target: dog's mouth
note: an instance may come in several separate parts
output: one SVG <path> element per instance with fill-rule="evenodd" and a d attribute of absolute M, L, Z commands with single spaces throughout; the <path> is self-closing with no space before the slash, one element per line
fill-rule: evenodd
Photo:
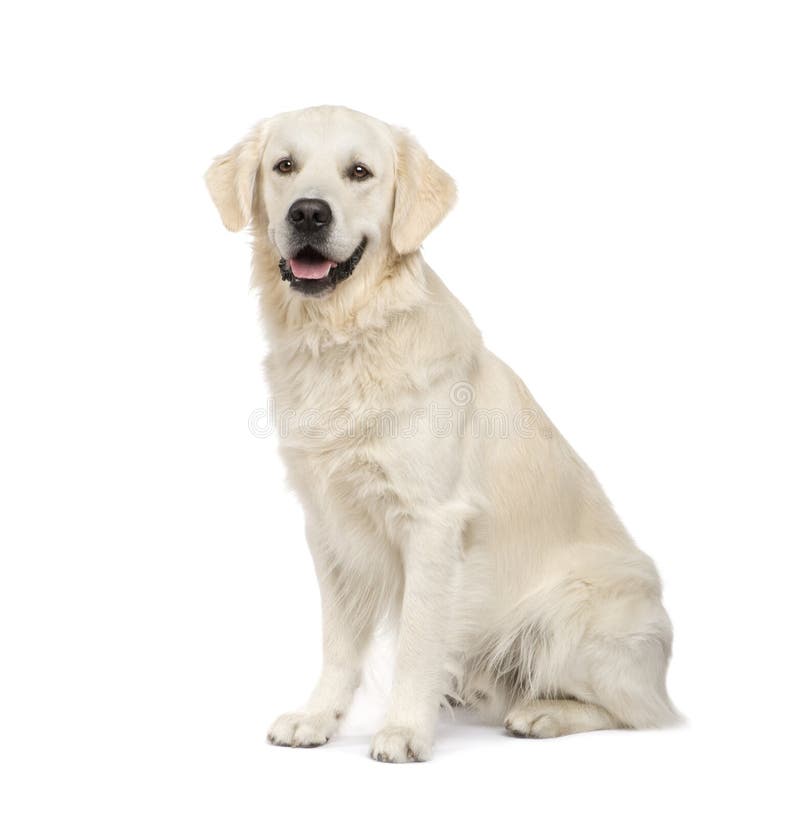
<path fill-rule="evenodd" d="M 289 259 L 281 258 L 279 264 L 282 279 L 289 282 L 292 288 L 306 295 L 321 295 L 334 289 L 337 284 L 350 276 L 362 257 L 367 241 L 364 237 L 349 258 L 341 262 L 333 261 L 308 244 Z"/>

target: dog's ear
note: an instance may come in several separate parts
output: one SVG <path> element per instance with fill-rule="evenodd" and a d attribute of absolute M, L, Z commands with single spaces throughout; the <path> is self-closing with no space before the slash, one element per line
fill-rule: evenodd
<path fill-rule="evenodd" d="M 205 175 L 205 180 L 213 201 L 218 209 L 225 227 L 234 232 L 242 230 L 249 222 L 253 211 L 253 202 L 257 177 L 267 137 L 267 121 L 265 120 L 254 127 L 246 137 L 226 153 L 215 158 Z"/>
<path fill-rule="evenodd" d="M 396 145 L 396 184 L 391 239 L 394 248 L 402 256 L 418 249 L 424 239 L 439 223 L 454 205 L 457 193 L 456 186 L 452 178 L 430 159 L 415 139 L 404 131 L 397 129 L 395 133 Z"/>

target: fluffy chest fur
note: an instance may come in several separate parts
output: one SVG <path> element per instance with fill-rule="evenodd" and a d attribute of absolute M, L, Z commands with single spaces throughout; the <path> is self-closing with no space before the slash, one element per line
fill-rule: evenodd
<path fill-rule="evenodd" d="M 417 307 L 391 316 L 385 323 L 355 332 L 350 338 L 318 349 L 304 345 L 276 344 L 267 364 L 281 438 L 281 448 L 293 486 L 308 504 L 352 520 L 357 515 L 369 514 L 369 525 L 387 539 L 396 540 L 422 503 L 435 498 L 447 502 L 458 483 L 461 467 L 458 438 L 437 428 L 437 414 L 447 420 L 453 384 L 467 379 L 475 362 L 472 347 L 451 337 L 453 323 L 443 320 L 441 310 Z"/>

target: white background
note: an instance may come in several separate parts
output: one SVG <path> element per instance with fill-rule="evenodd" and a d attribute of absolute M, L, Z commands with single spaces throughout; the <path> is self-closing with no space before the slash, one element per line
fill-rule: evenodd
<path fill-rule="evenodd" d="M 3 112 L 1 167 L 2 504 L 0 797 L 5 815 L 178 816 L 507 814 L 608 815 L 791 814 L 798 724 L 798 302 L 800 190 L 799 31 L 796 4 L 769 2 L 358 3 L 297 1 L 293 3 L 17 4 L 0 25 Z M 265 349 L 250 291 L 248 239 L 225 232 L 201 182 L 206 165 L 264 115 L 317 103 L 342 103 L 410 128 L 460 185 L 460 204 L 426 244 L 426 257 L 471 311 L 489 346 L 517 370 L 567 437 L 595 469 L 631 531 L 661 567 L 676 635 L 669 689 L 690 724 L 667 732 L 588 734 L 550 741 L 513 741 L 497 729 L 444 722 L 433 762 L 401 767 L 372 763 L 366 752 L 385 700 L 387 657 L 376 659 L 343 738 L 313 752 L 269 747 L 263 738 L 271 718 L 303 701 L 318 667 L 318 601 L 297 503 L 286 490 L 274 440 L 252 436 L 247 419 L 267 398 L 260 365 Z"/>

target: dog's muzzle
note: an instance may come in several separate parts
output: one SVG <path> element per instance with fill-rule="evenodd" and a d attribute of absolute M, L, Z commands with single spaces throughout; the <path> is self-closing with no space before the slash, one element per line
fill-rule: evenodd
<path fill-rule="evenodd" d="M 367 244 L 367 239 L 363 238 L 351 256 L 343 262 L 335 262 L 328 259 L 313 247 L 306 246 L 290 259 L 280 258 L 279 265 L 282 280 L 289 281 L 291 288 L 305 295 L 321 295 L 334 289 L 336 285 L 350 276 L 360 260 Z"/>

